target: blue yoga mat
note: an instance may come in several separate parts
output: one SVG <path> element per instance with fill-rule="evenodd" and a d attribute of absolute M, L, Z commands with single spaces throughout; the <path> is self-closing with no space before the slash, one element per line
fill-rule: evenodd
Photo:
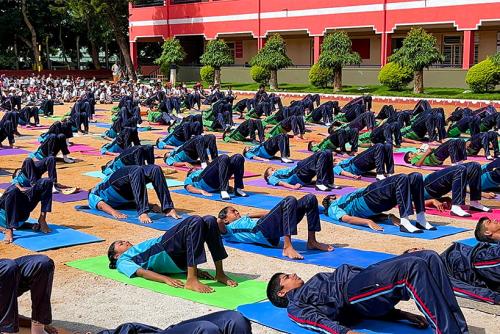
<path fill-rule="evenodd" d="M 97 123 L 91 123 L 89 124 L 100 128 L 105 128 L 109 129 L 111 126 L 111 124 L 107 123 L 99 122 L 95 122 Z"/>
<path fill-rule="evenodd" d="M 459 243 L 460 243 L 473 247 L 477 245 L 478 243 L 478 241 L 474 238 L 468 238 L 470 239 L 465 239 L 457 241 Z"/>
<path fill-rule="evenodd" d="M 350 248 L 336 248 L 331 252 L 325 252 L 317 250 L 308 250 L 306 241 L 302 240 L 293 240 L 293 246 L 300 254 L 304 256 L 304 260 L 292 260 L 286 257 L 282 256 L 282 243 L 275 248 L 267 247 L 253 244 L 225 242 L 226 246 L 238 249 L 244 251 L 285 260 L 297 262 L 306 264 L 310 264 L 332 268 L 337 268 L 343 264 L 348 264 L 361 267 L 367 267 L 373 264 L 393 257 L 394 255 L 378 252 L 366 251 Z"/>
<path fill-rule="evenodd" d="M 293 322 L 287 315 L 287 310 L 274 307 L 269 301 L 255 303 L 242 305 L 237 308 L 237 311 L 241 312 L 245 317 L 252 321 L 273 329 L 287 333 L 300 334 L 307 334 L 318 333 L 306 329 Z M 415 328 L 405 322 L 390 322 L 374 320 L 365 320 L 352 327 L 353 330 L 363 333 L 375 334 L 431 334 L 434 332 L 430 327 L 423 330 Z"/>
<path fill-rule="evenodd" d="M 105 240 L 64 226 L 49 224 L 49 226 L 52 230 L 52 232 L 48 234 L 33 231 L 30 226 L 25 229 L 14 230 L 14 244 L 32 251 L 37 252 L 66 247 L 91 243 L 100 242 Z M 31 218 L 27 222 L 34 225 L 37 221 Z"/>
<path fill-rule="evenodd" d="M 413 234 L 400 232 L 398 227 L 391 225 L 393 224 L 384 225 L 384 232 L 378 232 L 366 227 L 353 225 L 340 222 L 323 214 L 322 213 L 321 219 L 327 222 L 359 230 L 381 234 L 390 234 L 405 237 L 425 239 L 430 240 L 470 230 L 464 228 L 460 228 L 449 226 L 437 226 L 437 231 L 426 231 L 423 233 L 419 233 Z M 190 193 L 184 189 L 173 190 L 174 193 L 191 196 L 208 200 L 212 200 L 235 204 L 236 205 L 248 206 L 268 210 L 272 209 L 282 198 L 265 194 L 253 193 L 248 193 L 250 197 L 232 197 L 230 201 L 222 201 L 219 194 L 215 193 L 210 197 L 199 194 L 194 194 Z"/>
<path fill-rule="evenodd" d="M 184 183 L 185 182 L 172 179 L 166 179 L 167 185 L 169 187 L 173 187 L 184 186 Z M 93 172 L 88 172 L 84 173 L 84 175 L 97 178 L 103 179 L 107 176 L 106 175 L 99 171 L 91 171 Z M 151 183 L 150 183 L 146 185 L 148 189 L 153 189 L 153 187 Z"/>
<path fill-rule="evenodd" d="M 147 227 L 158 230 L 166 231 L 176 225 L 184 219 L 190 215 L 178 213 L 183 217 L 177 220 L 166 216 L 162 214 L 152 212 L 148 213 L 149 217 L 154 221 L 150 224 L 143 224 L 139 222 L 138 217 L 137 211 L 134 209 L 119 209 L 119 211 L 127 215 L 127 218 L 123 219 L 118 219 L 113 217 L 102 211 L 98 210 L 91 209 L 87 206 L 76 206 L 75 209 L 79 211 L 115 220 L 116 221 L 130 223 L 136 225 Z"/>
<path fill-rule="evenodd" d="M 384 228 L 383 232 L 376 231 L 364 226 L 360 226 L 349 224 L 339 221 L 324 214 L 320 215 L 321 220 L 337 225 L 359 230 L 380 234 L 387 234 L 394 235 L 411 238 L 417 238 L 421 239 L 432 240 L 451 235 L 471 230 L 469 229 L 443 225 L 435 225 L 437 230 L 424 231 L 423 233 L 409 233 L 401 232 L 398 227 L 393 225 L 390 221 L 382 222 L 376 222 Z"/>

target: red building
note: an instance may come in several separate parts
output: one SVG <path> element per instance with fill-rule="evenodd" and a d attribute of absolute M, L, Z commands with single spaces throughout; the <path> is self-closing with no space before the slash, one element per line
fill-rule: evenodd
<path fill-rule="evenodd" d="M 378 67 L 386 63 L 391 52 L 400 46 L 405 35 L 411 26 L 420 26 L 435 35 L 446 59 L 442 66 L 449 67 L 467 68 L 500 50 L 500 0 L 290 0 L 139 0 L 130 7 L 130 46 L 134 65 L 148 65 L 153 57 L 158 57 L 160 44 L 165 38 L 173 36 L 180 39 L 188 54 L 186 64 L 198 64 L 205 41 L 218 38 L 226 40 L 233 51 L 236 64 L 246 64 L 265 43 L 266 37 L 278 31 L 286 40 L 288 53 L 295 65 L 309 66 L 317 61 L 323 36 L 330 31 L 340 29 L 347 31 L 352 38 L 354 50 L 361 54 L 363 61 L 362 66 Z"/>

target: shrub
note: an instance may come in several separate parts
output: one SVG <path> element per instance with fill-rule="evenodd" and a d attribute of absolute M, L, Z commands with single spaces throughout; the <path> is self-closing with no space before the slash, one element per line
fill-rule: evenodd
<path fill-rule="evenodd" d="M 310 83 L 314 86 L 320 88 L 326 88 L 331 81 L 332 81 L 333 75 L 333 70 L 330 68 L 321 68 L 318 64 L 314 64 L 311 68 L 309 72 L 308 78 Z"/>
<path fill-rule="evenodd" d="M 401 90 L 407 86 L 412 80 L 414 75 L 411 69 L 403 67 L 396 63 L 390 62 L 383 66 L 378 76 L 378 79 L 381 84 L 386 86 L 393 90 Z"/>
<path fill-rule="evenodd" d="M 215 73 L 215 69 L 211 66 L 207 65 L 205 66 L 203 66 L 200 70 L 200 74 L 201 80 L 205 83 L 212 85 L 214 82 Z"/>
<path fill-rule="evenodd" d="M 252 79 L 256 82 L 262 84 L 267 84 L 269 81 L 271 75 L 269 70 L 268 70 L 263 67 L 256 65 L 255 65 L 251 67 L 250 72 Z"/>
<path fill-rule="evenodd" d="M 472 91 L 476 93 L 481 93 L 490 91 L 494 90 L 496 84 L 498 84 L 500 76 L 500 68 L 494 64 L 491 58 L 487 58 L 487 59 L 471 67 L 467 73 L 466 78 L 466 82 L 469 86 Z"/>

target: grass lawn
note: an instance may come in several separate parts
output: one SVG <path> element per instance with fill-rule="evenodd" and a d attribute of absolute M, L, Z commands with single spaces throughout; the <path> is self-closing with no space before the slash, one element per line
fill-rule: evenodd
<path fill-rule="evenodd" d="M 500 100 L 500 91 L 488 93 L 478 94 L 459 88 L 425 88 L 425 94 L 413 94 L 411 88 L 400 91 L 393 91 L 384 86 L 378 85 L 368 86 L 344 86 L 342 91 L 337 93 L 339 94 L 360 95 L 358 94 L 369 93 L 375 96 L 415 97 L 422 98 L 442 98 L 465 99 L 490 100 Z M 318 88 L 311 85 L 303 84 L 288 84 L 284 83 L 279 85 L 278 92 L 316 93 L 333 93 L 333 87 L 323 88 Z M 256 91 L 260 85 L 256 83 L 222 83 L 222 89 L 227 88 L 230 84 L 233 90 L 241 90 Z"/>

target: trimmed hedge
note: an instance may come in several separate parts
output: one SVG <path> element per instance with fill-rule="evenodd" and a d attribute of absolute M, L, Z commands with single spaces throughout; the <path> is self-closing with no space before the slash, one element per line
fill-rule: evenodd
<path fill-rule="evenodd" d="M 403 67 L 398 64 L 393 62 L 390 62 L 383 66 L 378 75 L 378 79 L 381 84 L 388 87 L 392 90 L 402 90 L 412 81 L 413 77 L 413 73 L 410 69 Z"/>
<path fill-rule="evenodd" d="M 308 78 L 310 83 L 314 86 L 320 88 L 325 88 L 332 82 L 333 78 L 333 70 L 330 68 L 321 68 L 318 64 L 314 64 L 311 68 L 309 72 Z"/>
<path fill-rule="evenodd" d="M 482 61 L 475 65 L 471 67 L 467 73 L 466 78 L 466 82 L 469 86 L 472 91 L 476 93 L 482 93 L 492 91 L 494 90 L 496 85 L 499 83 L 500 75 L 500 67 L 494 64 L 491 58 L 487 58 L 486 60 Z"/>
<path fill-rule="evenodd" d="M 202 81 L 211 85 L 214 83 L 215 77 L 215 70 L 212 66 L 206 65 L 200 68 L 200 76 Z"/>
<path fill-rule="evenodd" d="M 268 84 L 271 76 L 271 72 L 263 67 L 256 65 L 255 65 L 251 67 L 250 72 L 251 76 L 253 80 L 254 81 L 261 84 Z"/>

